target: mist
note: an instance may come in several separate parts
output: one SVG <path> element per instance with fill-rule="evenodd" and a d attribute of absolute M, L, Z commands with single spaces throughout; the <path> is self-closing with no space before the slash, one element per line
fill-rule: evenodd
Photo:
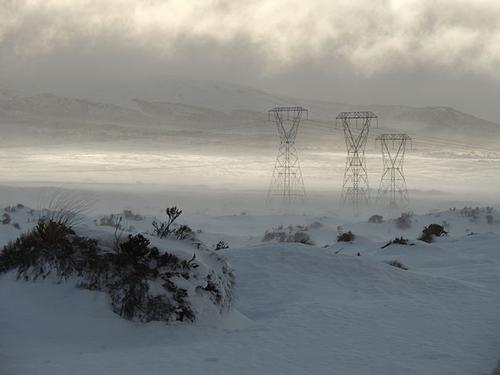
<path fill-rule="evenodd" d="M 258 374 L 445 374 L 466 375 L 491 373 L 500 356 L 500 113 L 500 2 L 492 0 L 187 0 L 0 0 L 0 373 L 12 375 L 131 374 L 249 375 Z"/>
<path fill-rule="evenodd" d="M 115 102 L 125 95 L 127 100 L 145 95 L 160 101 L 163 94 L 153 87 L 174 77 L 215 82 L 231 82 L 290 96 L 356 104 L 399 104 L 419 106 L 450 106 L 493 121 L 500 117 L 495 99 L 498 95 L 498 66 L 500 53 L 496 47 L 500 34 L 497 21 L 500 9 L 495 1 L 387 1 L 374 3 L 370 1 L 315 1 L 307 3 L 291 1 L 255 1 L 239 3 L 221 1 L 163 2 L 115 0 L 106 2 L 96 1 L 2 1 L 0 8 L 4 21 L 0 27 L 0 85 L 9 90 L 30 94 L 45 92 Z"/>

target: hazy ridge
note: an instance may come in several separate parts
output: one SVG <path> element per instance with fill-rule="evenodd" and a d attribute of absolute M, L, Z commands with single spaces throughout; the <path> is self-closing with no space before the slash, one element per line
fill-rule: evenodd
<path fill-rule="evenodd" d="M 63 96 L 47 93 L 23 96 L 17 96 L 4 93 L 0 98 L 0 124 L 17 124 L 16 129 L 22 132 L 23 126 L 52 129 L 56 127 L 61 135 L 65 129 L 71 129 L 73 137 L 80 131 L 91 138 L 93 132 L 106 131 L 118 136 L 126 129 L 128 133 L 120 135 L 125 138 L 137 136 L 148 130 L 158 131 L 179 130 L 190 132 L 195 131 L 194 136 L 199 136 L 199 132 L 222 132 L 221 137 L 225 134 L 237 133 L 260 135 L 273 133 L 274 129 L 267 121 L 266 111 L 274 106 L 285 105 L 301 105 L 309 109 L 309 117 L 311 124 L 305 131 L 309 134 L 321 133 L 333 126 L 337 114 L 342 111 L 367 110 L 375 112 L 379 117 L 378 123 L 381 129 L 401 130 L 414 135 L 429 137 L 437 136 L 446 139 L 486 143 L 491 145 L 500 134 L 500 125 L 448 107 L 415 107 L 395 105 L 358 105 L 309 100 L 274 95 L 255 89 L 229 84 L 202 84 L 194 85 L 190 83 L 185 86 L 178 84 L 144 99 L 131 95 L 127 105 Z M 99 129 L 93 129 L 97 124 Z"/>

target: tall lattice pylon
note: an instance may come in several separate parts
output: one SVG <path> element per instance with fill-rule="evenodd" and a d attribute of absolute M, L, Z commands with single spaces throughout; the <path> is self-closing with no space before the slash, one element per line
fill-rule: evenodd
<path fill-rule="evenodd" d="M 276 107 L 268 111 L 269 120 L 273 119 L 277 127 L 280 140 L 279 148 L 271 181 L 268 193 L 268 202 L 272 201 L 276 198 L 280 200 L 284 207 L 289 207 L 294 203 L 305 200 L 306 194 L 298 156 L 295 144 L 295 140 L 297 135 L 300 122 L 304 116 L 308 117 L 308 110 L 302 107 Z"/>
<path fill-rule="evenodd" d="M 369 132 L 370 124 L 373 119 L 377 120 L 377 116 L 371 112 L 364 111 L 362 112 L 342 112 L 336 117 L 337 126 L 342 126 L 344 133 L 347 151 L 347 156 L 341 196 L 341 203 L 344 205 L 351 205 L 353 210 L 354 214 L 358 214 L 362 206 L 368 204 L 370 197 L 367 168 L 365 158 L 365 151 Z"/>
<path fill-rule="evenodd" d="M 405 153 L 408 145 L 411 144 L 411 138 L 406 134 L 382 134 L 376 138 L 376 142 L 380 142 L 382 154 L 383 166 L 383 171 L 378 191 L 377 202 L 384 204 L 391 209 L 406 207 L 409 205 L 409 197 L 403 168 L 404 164 Z"/>

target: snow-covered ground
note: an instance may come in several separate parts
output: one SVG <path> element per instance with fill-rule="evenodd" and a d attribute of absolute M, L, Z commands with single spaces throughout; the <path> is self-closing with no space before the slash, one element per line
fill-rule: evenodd
<path fill-rule="evenodd" d="M 256 213 L 219 215 L 209 214 L 191 214 L 187 211 L 180 220 L 199 230 L 198 238 L 210 247 L 223 239 L 231 247 L 220 251 L 232 264 L 236 277 L 236 299 L 233 311 L 227 317 L 204 317 L 193 324 L 131 323 L 113 313 L 104 294 L 75 288 L 71 283 L 35 282 L 16 281 L 12 273 L 0 277 L 0 373 L 7 375 L 91 374 L 95 375 L 222 374 L 420 374 L 478 375 L 490 373 L 500 355 L 500 217 L 495 210 L 492 225 L 482 216 L 475 222 L 455 211 L 438 211 L 413 217 L 412 228 L 405 230 L 398 229 L 393 221 L 387 220 L 381 224 L 369 224 L 366 217 L 347 221 L 343 216 L 285 215 Z M 308 225 L 320 222 L 307 232 L 315 244 L 262 242 L 264 231 L 279 225 Z M 20 230 L 10 225 L 0 225 L 0 238 L 3 244 L 15 238 L 33 223 L 25 208 L 11 213 L 12 221 L 20 224 Z M 416 240 L 424 225 L 447 223 L 449 235 L 429 244 Z M 345 231 L 350 230 L 356 235 L 354 243 L 336 243 L 339 226 Z M 148 230 L 153 216 L 147 216 L 143 221 L 128 221 L 138 231 Z M 383 244 L 397 236 L 409 238 L 410 245 L 392 245 L 382 249 Z M 77 230 L 84 232 L 113 229 L 97 227 L 89 220 Z M 384 263 L 396 258 L 410 269 L 402 270 Z"/>

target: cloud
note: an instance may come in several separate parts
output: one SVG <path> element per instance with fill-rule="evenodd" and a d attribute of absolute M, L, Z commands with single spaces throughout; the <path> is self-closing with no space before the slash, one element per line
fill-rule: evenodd
<path fill-rule="evenodd" d="M 11 0 L 0 0 L 0 58 L 30 59 L 42 56 L 53 55 L 66 48 L 78 46 L 89 51 L 106 44 L 146 52 L 163 59 L 170 59 L 177 54 L 184 53 L 197 44 L 209 44 L 213 50 L 231 48 L 238 44 L 253 55 L 267 72 L 279 71 L 312 61 L 328 65 L 330 61 L 342 61 L 360 74 L 368 76 L 402 67 L 425 67 L 451 69 L 459 71 L 485 74 L 500 79 L 500 2 L 493 0 L 379 0 L 250 0 L 242 1 L 220 0 Z"/>

